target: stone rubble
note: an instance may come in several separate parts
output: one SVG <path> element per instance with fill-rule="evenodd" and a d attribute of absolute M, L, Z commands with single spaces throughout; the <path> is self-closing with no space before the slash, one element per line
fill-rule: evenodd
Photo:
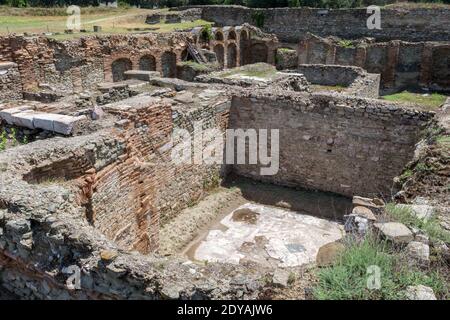
<path fill-rule="evenodd" d="M 415 241 L 412 241 L 406 246 L 405 251 L 406 253 L 410 264 L 413 265 L 417 265 L 425 268 L 429 266 L 430 264 L 430 250 L 429 245 L 424 243 Z"/>
<path fill-rule="evenodd" d="M 425 286 L 421 285 L 417 285 L 419 286 L 410 286 L 406 289 L 406 293 L 405 293 L 408 300 L 437 300 L 437 299 L 432 288 Z"/>
<path fill-rule="evenodd" d="M 406 244 L 412 241 L 414 238 L 413 234 L 410 229 L 405 226 L 404 224 L 396 222 L 388 222 L 384 223 L 375 223 L 374 228 L 379 231 L 382 236 L 387 239 L 390 240 L 396 244 Z"/>

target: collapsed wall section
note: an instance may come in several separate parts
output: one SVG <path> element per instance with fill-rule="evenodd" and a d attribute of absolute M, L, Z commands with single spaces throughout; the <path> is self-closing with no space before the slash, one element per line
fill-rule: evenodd
<path fill-rule="evenodd" d="M 272 97 L 268 93 L 256 92 L 233 97 L 230 113 L 230 128 L 279 129 L 279 170 L 277 174 L 264 176 L 260 175 L 261 165 L 234 165 L 233 170 L 238 174 L 260 180 L 293 187 L 303 187 L 351 196 L 358 194 L 365 196 L 383 195 L 390 196 L 393 178 L 402 172 L 403 168 L 411 159 L 421 128 L 434 114 L 405 109 L 397 105 L 384 103 L 377 100 L 352 98 L 341 96 L 295 94 Z"/>
<path fill-rule="evenodd" d="M 381 89 L 386 92 L 408 89 L 420 89 L 424 87 L 432 90 L 445 91 L 450 91 L 450 69 L 447 64 L 450 56 L 450 44 L 443 42 L 413 42 L 394 41 L 379 43 L 371 43 L 361 42 L 342 47 L 340 42 L 309 35 L 299 42 L 297 50 L 299 64 L 316 64 L 358 66 L 371 73 L 381 74 Z"/>
<path fill-rule="evenodd" d="M 18 69 L 17 64 L 10 62 L 0 62 L 0 101 L 5 100 L 17 100 L 22 99 L 22 87 L 20 74 Z"/>
<path fill-rule="evenodd" d="M 72 40 L 60 41 L 44 37 L 28 37 L 8 36 L 0 37 L 0 62 L 8 61 L 16 63 L 24 92 L 34 93 L 44 88 L 50 88 L 54 92 L 63 95 L 75 93 L 94 88 L 103 81 L 118 81 L 123 80 L 123 72 L 132 69 L 137 70 L 150 59 L 154 62 L 151 68 L 161 72 L 165 69 L 176 70 L 176 62 L 180 61 L 182 52 L 186 49 L 187 41 L 192 41 L 189 33 L 172 33 L 168 34 L 116 35 L 97 37 L 90 36 Z M 163 56 L 173 55 L 173 60 L 165 61 Z M 168 76 L 176 76 L 172 74 Z"/>
<path fill-rule="evenodd" d="M 146 254 L 156 246 L 160 219 L 169 217 L 195 201 L 209 185 L 211 176 L 220 174 L 221 166 L 213 165 L 209 166 L 187 165 L 176 168 L 169 156 L 172 146 L 168 141 L 173 127 L 178 126 L 193 131 L 194 121 L 204 120 L 205 127 L 225 128 L 228 117 L 228 105 L 211 98 L 213 92 L 204 93 L 203 106 L 194 107 L 190 105 L 167 103 L 171 99 L 142 96 L 127 100 L 123 103 L 105 106 L 105 110 L 115 116 L 115 128 L 109 127 L 90 135 L 65 138 L 60 137 L 31 143 L 4 151 L 0 155 L 0 284 L 23 299 L 167 299 L 256 298 L 263 284 L 263 271 L 223 264 L 189 265 L 176 258 L 169 259 L 127 252 L 131 249 Z M 70 279 L 77 271 L 80 278 L 79 288 Z M 224 96 L 224 91 L 215 95 Z"/>

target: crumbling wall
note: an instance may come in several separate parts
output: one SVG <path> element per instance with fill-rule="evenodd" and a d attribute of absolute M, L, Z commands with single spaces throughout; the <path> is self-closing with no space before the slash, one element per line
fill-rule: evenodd
<path fill-rule="evenodd" d="M 184 260 L 175 258 L 169 259 L 126 252 L 106 237 L 86 219 L 83 194 L 87 194 L 97 172 L 102 172 L 115 161 L 119 161 L 125 150 L 124 141 L 110 129 L 90 135 L 65 139 L 58 138 L 37 142 L 0 153 L 0 282 L 3 287 L 24 299 L 221 299 L 255 299 L 263 284 L 263 273 L 225 264 L 187 265 Z M 31 185 L 21 178 L 37 165 L 42 167 L 81 155 L 88 154 L 90 167 L 79 177 L 74 176 L 63 183 L 52 181 Z M 77 274 L 80 280 L 78 288 Z"/>
<path fill-rule="evenodd" d="M 181 52 L 186 49 L 186 41 L 192 41 L 190 34 L 173 33 L 169 34 L 117 35 L 98 37 L 90 36 L 61 42 L 45 37 L 20 37 L 12 36 L 0 37 L 0 61 L 10 61 L 16 63 L 20 74 L 21 84 L 24 91 L 34 93 L 40 91 L 43 87 L 52 89 L 52 91 L 61 94 L 69 94 L 92 88 L 104 81 L 122 80 L 122 69 L 139 69 L 142 64 L 142 58 L 150 55 L 155 58 L 154 68 L 160 72 L 167 67 L 176 69 L 176 63 L 181 59 Z M 174 66 L 166 65 L 162 58 L 163 53 L 169 53 L 175 57 L 174 61 L 170 61 Z M 119 65 L 123 58 L 129 63 L 123 68 Z M 170 74 L 171 77 L 177 74 Z"/>
<path fill-rule="evenodd" d="M 310 35 L 300 42 L 298 51 L 298 64 L 351 65 L 363 68 L 369 72 L 381 74 L 381 87 L 384 92 L 389 92 L 410 89 L 428 88 L 432 90 L 445 91 L 450 91 L 449 79 L 450 75 L 450 69 L 447 62 L 450 56 L 450 44 L 440 42 L 418 42 L 414 43 L 399 41 L 394 41 L 379 43 L 360 42 L 344 47 L 339 42 Z"/>
<path fill-rule="evenodd" d="M 368 98 L 379 98 L 380 75 L 367 73 L 362 68 L 346 66 L 326 65 L 316 65 L 300 65 L 292 71 L 303 74 L 310 83 L 320 85 L 345 87 L 345 94 Z"/>
<path fill-rule="evenodd" d="M 16 64 L 8 62 L 2 63 L 0 61 L 0 100 L 17 100 L 22 99 L 21 80 L 20 74 Z"/>
<path fill-rule="evenodd" d="M 126 143 L 126 149 L 119 159 L 92 176 L 90 187 L 82 190 L 87 190 L 85 198 L 90 199 L 88 220 L 105 235 L 124 248 L 145 253 L 156 251 L 159 247 L 158 236 L 160 226 L 164 225 L 180 211 L 200 199 L 204 195 L 206 190 L 219 182 L 224 173 L 224 168 L 219 164 L 177 163 L 172 157 L 172 149 L 183 141 L 172 141 L 173 128 L 185 129 L 193 134 L 196 121 L 202 121 L 205 129 L 211 127 L 224 129 L 227 122 L 227 108 L 223 109 L 220 105 L 220 101 L 215 101 L 214 105 L 193 107 L 185 111 L 175 110 L 169 103 L 163 103 L 161 99 L 148 96 L 139 96 L 117 103 L 104 106 L 105 111 L 120 117 L 124 131 L 121 135 Z"/>
<path fill-rule="evenodd" d="M 272 176 L 260 176 L 260 165 L 234 165 L 233 170 L 238 174 L 282 185 L 315 189 L 332 192 L 348 196 L 359 194 L 370 196 L 382 194 L 390 197 L 393 178 L 401 172 L 405 164 L 411 159 L 421 126 L 431 118 L 433 114 L 406 109 L 399 106 L 382 102 L 378 100 L 351 98 L 337 95 L 332 96 L 319 94 L 308 95 L 299 93 L 287 95 L 270 96 L 268 92 L 249 92 L 233 97 L 230 113 L 230 128 L 279 129 L 280 168 L 277 174 Z"/>
<path fill-rule="evenodd" d="M 158 12 L 147 15 L 145 23 L 150 24 L 158 24 L 162 22 L 165 23 L 177 23 L 184 22 L 193 21 L 201 19 L 201 9 L 196 8 L 192 8 L 178 12 L 171 11 L 162 13 Z"/>
<path fill-rule="evenodd" d="M 274 35 L 264 37 L 258 36 L 251 26 L 238 26 L 234 27 L 226 26 L 222 28 L 212 28 L 210 38 L 206 38 L 201 27 L 194 28 L 192 31 L 196 45 L 201 48 L 213 51 L 216 55 L 220 65 L 225 68 L 232 68 L 258 62 L 263 62 L 275 64 L 275 55 L 278 44 L 278 40 Z M 256 30 L 260 33 L 262 31 Z"/>
<path fill-rule="evenodd" d="M 202 18 L 209 21 L 215 22 L 217 26 L 226 26 L 241 25 L 245 23 L 256 25 L 256 16 L 263 17 L 262 25 L 257 25 L 267 32 L 276 34 L 281 41 L 290 42 L 297 42 L 309 32 L 322 36 L 335 36 L 347 39 L 355 39 L 363 37 L 373 37 L 382 41 L 387 41 L 397 39 L 407 41 L 450 41 L 450 31 L 447 25 L 450 18 L 450 11 L 446 8 L 381 8 L 381 29 L 367 29 L 367 21 L 371 14 L 367 12 L 367 8 L 353 9 L 324 9 L 302 8 L 280 8 L 258 9 L 235 6 L 200 6 L 202 10 Z"/>

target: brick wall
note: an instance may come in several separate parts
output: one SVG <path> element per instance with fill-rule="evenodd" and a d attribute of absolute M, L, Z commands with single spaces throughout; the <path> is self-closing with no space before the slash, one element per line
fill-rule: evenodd
<path fill-rule="evenodd" d="M 105 106 L 104 110 L 129 121 L 124 132 L 119 135 L 126 143 L 125 153 L 114 162 L 94 175 L 92 184 L 87 193 L 87 198 L 91 198 L 92 224 L 109 238 L 125 248 L 132 249 L 145 253 L 157 250 L 159 245 L 158 241 L 159 227 L 167 222 L 183 209 L 199 200 L 211 185 L 218 182 L 224 171 L 221 165 L 175 164 L 171 158 L 172 147 L 170 143 L 174 127 L 193 131 L 195 121 L 202 120 L 206 128 L 211 127 L 225 128 L 227 121 L 227 111 L 218 111 L 217 106 L 201 107 L 183 112 L 175 112 L 170 104 L 158 102 L 158 99 L 147 97 L 137 97 L 124 102 Z M 129 104 L 133 105 L 139 101 L 139 107 L 127 108 Z"/>
<path fill-rule="evenodd" d="M 12 37 L 0 37 L 0 62 L 8 61 L 15 62 L 18 66 L 24 91 L 36 92 L 41 84 L 50 85 L 56 93 L 69 94 L 94 87 L 100 82 L 113 80 L 112 63 L 118 59 L 123 58 L 129 60 L 132 69 L 139 69 L 139 64 L 142 57 L 150 55 L 155 58 L 157 71 L 162 71 L 164 67 L 161 56 L 166 52 L 174 53 L 176 57 L 173 67 L 176 71 L 176 63 L 181 58 L 181 54 L 186 48 L 186 38 L 190 40 L 190 34 L 174 33 L 170 34 L 118 35 L 99 37 L 86 37 L 61 42 L 44 37 L 37 37 L 29 38 L 10 36 Z"/>

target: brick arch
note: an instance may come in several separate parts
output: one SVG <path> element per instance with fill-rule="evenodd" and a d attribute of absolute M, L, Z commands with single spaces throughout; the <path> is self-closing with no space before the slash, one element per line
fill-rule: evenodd
<path fill-rule="evenodd" d="M 266 45 L 262 43 L 256 43 L 251 46 L 251 51 L 250 49 L 251 57 L 251 63 L 266 62 L 268 62 L 269 49 L 268 49 L 267 45 Z"/>
<path fill-rule="evenodd" d="M 133 69 L 133 65 L 131 60 L 127 57 L 116 58 L 111 64 L 111 68 L 112 80 L 114 82 L 122 81 L 125 80 L 125 74 L 124 76 L 125 71 L 131 70 Z"/>
<path fill-rule="evenodd" d="M 224 40 L 224 36 L 222 31 L 216 31 L 215 34 L 215 40 L 218 41 L 222 41 Z"/>
<path fill-rule="evenodd" d="M 168 77 L 172 78 L 176 77 L 177 54 L 171 51 L 165 51 L 161 56 L 161 65 L 162 73 L 163 77 Z"/>
<path fill-rule="evenodd" d="M 224 66 L 224 62 L 225 58 L 224 53 L 224 46 L 221 44 L 216 44 L 214 47 L 214 53 L 216 54 L 217 58 L 217 60 L 222 67 Z"/>
<path fill-rule="evenodd" d="M 245 65 L 250 63 L 251 61 L 251 53 L 249 49 L 250 47 L 250 42 L 249 33 L 247 30 L 243 29 L 240 33 L 239 41 L 240 55 L 240 65 Z"/>
<path fill-rule="evenodd" d="M 228 40 L 235 40 L 237 39 L 237 35 L 235 31 L 234 30 L 230 30 L 232 31 L 229 31 L 228 36 Z"/>
<path fill-rule="evenodd" d="M 139 69 L 139 70 L 150 71 L 156 71 L 156 59 L 154 55 L 150 54 L 143 54 L 139 59 L 138 65 Z"/>
<path fill-rule="evenodd" d="M 249 40 L 249 34 L 247 30 L 246 29 L 242 29 L 240 33 L 240 39 L 241 41 L 245 41 Z"/>
<path fill-rule="evenodd" d="M 237 47 L 235 43 L 230 43 L 227 47 L 227 68 L 235 68 L 237 65 L 238 64 L 237 59 L 238 58 L 237 56 L 238 52 Z"/>

